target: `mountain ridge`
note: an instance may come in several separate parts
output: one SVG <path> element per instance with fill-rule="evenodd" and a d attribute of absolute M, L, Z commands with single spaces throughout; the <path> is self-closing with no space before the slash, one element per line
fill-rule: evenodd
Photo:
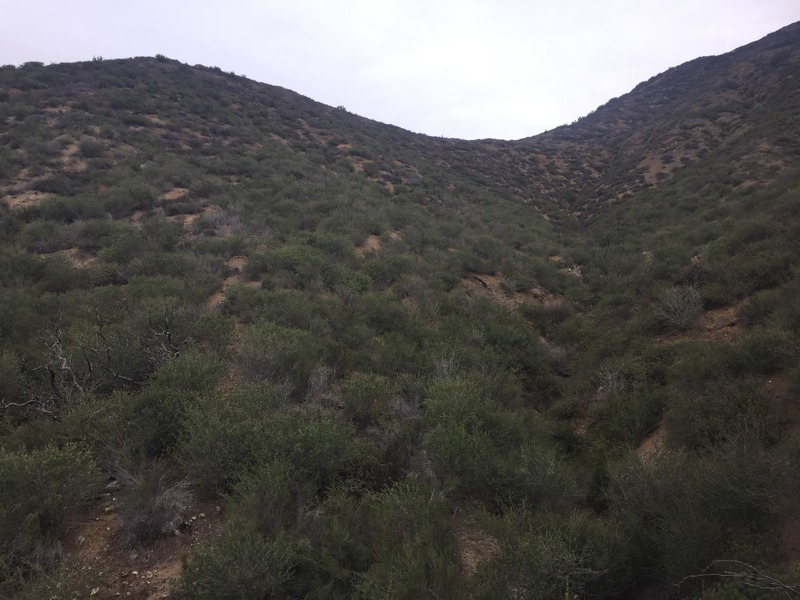
<path fill-rule="evenodd" d="M 691 164 L 725 139 L 730 141 L 746 132 L 737 128 L 737 122 L 752 125 L 758 116 L 759 99 L 748 85 L 764 94 L 780 93 L 781 81 L 786 87 L 798 73 L 798 52 L 785 50 L 799 37 L 797 23 L 727 54 L 697 59 L 673 68 L 642 83 L 620 98 L 615 98 L 574 123 L 517 141 L 444 139 L 409 132 L 387 124 L 384 134 L 417 147 L 427 145 L 447 152 L 460 175 L 477 174 L 484 182 L 497 175 L 511 188 L 525 188 L 519 199 L 529 200 L 530 190 L 563 207 L 570 205 L 569 195 L 594 196 L 594 202 L 614 200 L 669 178 L 673 172 Z M 198 73 L 251 91 L 252 101 L 272 115 L 273 127 L 292 121 L 274 110 L 280 105 L 302 104 L 328 121 L 321 128 L 338 123 L 344 127 L 342 135 L 349 135 L 378 122 L 351 115 L 342 110 L 326 106 L 285 89 L 227 75 L 217 69 L 202 68 Z M 759 146 L 740 149 L 740 163 L 755 160 L 760 169 L 766 162 L 780 163 L 781 149 L 772 144 Z M 114 64 L 159 65 L 166 68 L 167 62 L 140 58 Z M 670 129 L 650 130 L 646 122 L 655 118 L 672 123 Z M 790 114 L 797 109 L 796 98 L 786 98 L 782 114 Z M 187 74 L 196 68 L 170 62 L 169 71 L 182 70 Z M 292 139 L 297 132 L 284 127 L 272 134 Z M 320 131 L 319 123 L 306 123 L 306 136 L 313 136 L 312 128 Z M 774 61 L 768 75 L 759 76 L 766 61 Z M 734 175 L 743 181 L 752 179 L 744 169 Z M 484 150 L 485 156 L 471 156 L 469 148 Z M 638 173 L 634 181 L 619 182 L 633 172 Z M 738 64 L 736 73 L 724 70 Z M 787 139 L 797 128 L 784 132 Z M 583 211 L 588 205 L 568 209 Z M 688 112 L 685 102 L 696 107 Z"/>

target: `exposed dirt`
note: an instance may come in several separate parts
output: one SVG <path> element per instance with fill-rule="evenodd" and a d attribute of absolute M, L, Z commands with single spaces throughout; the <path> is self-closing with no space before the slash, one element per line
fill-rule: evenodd
<path fill-rule="evenodd" d="M 149 547 L 128 549 L 121 542 L 123 524 L 116 510 L 121 493 L 104 495 L 85 517 L 86 521 L 78 524 L 69 532 L 63 544 L 65 555 L 75 559 L 79 569 L 92 572 L 103 582 L 100 587 L 85 590 L 83 597 L 112 598 L 118 597 L 139 600 L 152 600 L 170 597 L 171 591 L 181 571 L 182 558 L 194 547 L 205 540 L 218 534 L 221 518 L 216 503 L 210 500 L 200 500 L 192 511 L 184 516 L 186 527 L 181 531 Z"/>
<path fill-rule="evenodd" d="M 462 280 L 462 284 L 468 296 L 481 295 L 486 297 L 509 310 L 514 310 L 524 303 L 543 303 L 554 299 L 553 295 L 548 293 L 540 288 L 536 288 L 523 292 L 511 291 L 504 283 L 503 276 L 498 274 L 493 275 L 473 273 Z"/>
<path fill-rule="evenodd" d="M 660 339 L 665 342 L 676 342 L 688 339 L 692 339 L 712 342 L 717 341 L 729 340 L 742 333 L 743 327 L 736 314 L 739 305 L 726 307 L 703 312 L 694 329 L 683 332 L 672 332 L 661 336 Z"/>
<path fill-rule="evenodd" d="M 354 248 L 354 252 L 359 258 L 363 258 L 366 254 L 379 252 L 381 248 L 381 241 L 378 235 L 370 235 L 363 244 Z"/>
<path fill-rule="evenodd" d="M 226 277 L 223 282 L 221 287 L 206 301 L 206 309 L 210 311 L 219 310 L 225 301 L 225 290 L 232 284 L 242 281 L 242 275 L 246 262 L 246 258 L 242 256 L 233 256 L 226 261 L 226 267 L 234 273 Z M 247 282 L 255 287 L 260 286 L 260 282 Z"/>
<path fill-rule="evenodd" d="M 84 171 L 89 167 L 85 160 L 81 159 L 79 154 L 80 150 L 78 144 L 74 142 L 72 142 L 63 149 L 61 155 L 61 160 L 63 167 L 63 171 L 75 173 Z"/>
<path fill-rule="evenodd" d="M 457 527 L 456 537 L 461 560 L 462 570 L 467 577 L 473 576 L 477 571 L 481 564 L 492 558 L 496 554 L 499 549 L 498 541 L 486 532 L 473 526 L 461 525 Z"/>
<path fill-rule="evenodd" d="M 636 449 L 636 454 L 643 460 L 648 460 L 659 454 L 664 447 L 667 435 L 667 431 L 663 425 L 663 423 L 659 423 L 655 430 L 648 435 L 645 439 L 640 442 Z"/>
<path fill-rule="evenodd" d="M 176 187 L 162 194 L 159 198 L 164 201 L 169 201 L 181 199 L 185 197 L 189 194 L 189 190 L 185 188 Z"/>
<path fill-rule="evenodd" d="M 17 194 L 7 195 L 3 197 L 3 199 L 11 210 L 19 210 L 38 205 L 52 195 L 38 191 L 32 190 Z"/>
<path fill-rule="evenodd" d="M 351 164 L 356 172 L 363 172 L 367 164 L 375 163 L 373 162 L 375 161 L 358 156 L 351 155 L 346 157 L 345 157 Z"/>
<path fill-rule="evenodd" d="M 86 253 L 77 248 L 73 247 L 44 254 L 41 256 L 59 256 L 67 259 L 73 268 L 78 269 L 84 269 L 93 265 L 97 260 L 95 256 Z"/>
<path fill-rule="evenodd" d="M 738 306 L 731 306 L 704 312 L 700 319 L 698 326 L 701 338 L 708 341 L 715 341 L 729 338 L 742 333 L 743 327 L 736 314 Z"/>

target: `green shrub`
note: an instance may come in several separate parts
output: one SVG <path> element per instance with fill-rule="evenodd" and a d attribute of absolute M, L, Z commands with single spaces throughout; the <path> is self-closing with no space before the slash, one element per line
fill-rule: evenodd
<path fill-rule="evenodd" d="M 333 483 L 353 477 L 366 477 L 375 464 L 376 449 L 370 444 L 356 437 L 354 426 L 332 416 L 315 406 L 304 405 L 300 409 L 287 414 L 277 414 L 267 421 L 264 428 L 264 456 L 262 460 L 268 461 L 281 460 L 291 465 L 298 480 L 311 482 L 317 490 L 323 490 Z"/>
<path fill-rule="evenodd" d="M 758 436 L 765 439 L 778 438 L 780 429 L 778 421 L 770 409 L 768 399 L 758 382 L 754 381 L 717 378 L 706 382 L 700 391 L 679 392 L 670 402 L 665 417 L 665 424 L 670 433 L 670 442 L 691 449 L 708 449 L 745 434 Z"/>
<path fill-rule="evenodd" d="M 519 414 L 505 409 L 482 397 L 478 382 L 467 379 L 452 378 L 434 381 L 428 388 L 428 396 L 425 401 L 423 423 L 425 430 L 422 446 L 431 462 L 433 471 L 446 488 L 453 488 L 461 494 L 475 495 L 485 500 L 523 502 L 535 505 L 564 506 L 576 498 L 576 487 L 571 471 L 555 453 L 531 437 L 520 421 Z"/>
<path fill-rule="evenodd" d="M 497 550 L 478 570 L 474 578 L 474 597 L 487 599 L 520 598 L 545 598 L 550 599 L 596 597 L 611 597 L 631 579 L 626 562 L 626 544 L 623 536 L 613 525 L 593 521 L 581 515 L 564 518 L 545 513 L 534 513 L 524 509 L 510 511 L 489 525 L 497 540 Z"/>
<path fill-rule="evenodd" d="M 251 381 L 267 380 L 287 385 L 298 396 L 303 396 L 311 374 L 319 364 L 335 364 L 336 354 L 331 340 L 315 336 L 308 332 L 294 328 L 281 327 L 270 322 L 262 322 L 252 326 L 243 333 L 238 362 L 243 374 Z"/>
<path fill-rule="evenodd" d="M 280 391 L 269 384 L 243 385 L 224 400 L 214 393 L 203 397 L 188 405 L 180 441 L 176 450 L 177 457 L 190 476 L 213 492 L 219 494 L 230 491 L 231 485 L 236 481 L 263 456 L 265 439 L 263 432 L 269 412 L 277 409 L 284 400 Z"/>
<path fill-rule="evenodd" d="M 201 315 L 188 325 L 188 332 L 191 337 L 195 339 L 200 347 L 210 349 L 226 349 L 233 335 L 235 327 L 234 319 L 228 315 L 212 313 Z"/>
<path fill-rule="evenodd" d="M 60 539 L 70 520 L 94 495 L 103 481 L 100 472 L 88 451 L 75 444 L 68 444 L 60 448 L 52 444 L 30 452 L 0 452 L 0 549 L 17 560 L 31 561 L 38 564 L 52 564 L 61 554 Z"/>
<path fill-rule="evenodd" d="M 225 371 L 226 364 L 220 355 L 213 351 L 192 350 L 182 353 L 164 364 L 152 377 L 152 386 L 165 390 L 177 390 L 188 393 L 201 394 L 214 390 L 220 378 Z"/>
<path fill-rule="evenodd" d="M 105 147 L 101 142 L 88 138 L 82 140 L 79 144 L 79 150 L 81 155 L 85 158 L 99 158 L 104 154 Z"/>
<path fill-rule="evenodd" d="M 593 405 L 588 412 L 592 420 L 588 432 L 594 441 L 607 452 L 611 452 L 615 449 L 628 448 L 633 446 L 655 427 L 662 415 L 666 400 L 663 391 L 656 389 L 645 389 L 633 391 L 624 390 L 617 393 L 610 393 L 603 402 Z"/>
<path fill-rule="evenodd" d="M 779 449 L 765 450 L 748 438 L 741 437 L 700 456 L 663 452 L 645 464 L 631 462 L 611 467 L 606 490 L 610 514 L 619 522 L 622 534 L 631 541 L 631 560 L 641 574 L 650 573 L 665 583 L 677 583 L 687 576 L 703 572 L 712 561 L 721 557 L 749 560 L 752 552 L 761 553 L 760 559 L 769 560 L 758 545 L 774 513 L 797 487 L 797 463 L 795 458 Z"/>
<path fill-rule="evenodd" d="M 124 445 L 127 451 L 131 453 L 128 459 L 134 463 L 160 455 L 173 449 L 182 432 L 186 409 L 193 399 L 192 395 L 183 390 L 150 386 L 135 395 L 131 395 L 123 407 L 124 423 Z"/>
<path fill-rule="evenodd" d="M 765 290 L 755 294 L 749 298 L 737 308 L 736 314 L 742 324 L 746 327 L 751 327 L 763 324 L 775 313 L 779 305 L 780 299 L 779 294 L 774 290 Z"/>
<path fill-rule="evenodd" d="M 101 588 L 104 583 L 104 577 L 101 570 L 89 570 L 77 559 L 67 556 L 58 565 L 55 569 L 47 569 L 43 567 L 34 567 L 31 574 L 15 573 L 19 580 L 9 579 L 4 581 L 3 573 L 2 558 L 0 558 L 0 597 L 18 600 L 71 600 L 89 597 L 95 588 Z"/>
<path fill-rule="evenodd" d="M 729 359 L 731 367 L 737 371 L 746 373 L 765 374 L 773 373 L 794 363 L 796 359 L 796 355 L 790 335 L 786 332 L 775 328 L 758 328 L 745 333 L 733 346 L 731 355 Z"/>
<path fill-rule="evenodd" d="M 457 599 L 465 597 L 466 591 L 462 583 L 458 550 L 455 534 L 449 514 L 450 507 L 437 490 L 414 479 L 406 479 L 387 490 L 370 494 L 364 498 L 364 517 L 367 523 L 368 546 L 374 550 L 374 560 L 355 586 L 353 597 L 361 599 L 408 599 L 430 597 Z"/>
<path fill-rule="evenodd" d="M 391 403 L 395 388 L 387 377 L 370 373 L 354 373 L 346 378 L 342 384 L 342 400 L 346 409 L 357 424 L 363 426 L 373 423 L 380 423 L 390 416 L 392 408 Z"/>
<path fill-rule="evenodd" d="M 131 457 L 136 463 L 141 458 L 155 456 L 173 447 L 180 434 L 187 405 L 205 393 L 213 391 L 225 365 L 216 353 L 192 350 L 183 353 L 166 362 L 153 376 L 150 383 L 142 387 L 138 393 L 130 395 L 121 406 L 125 446 L 140 458 Z M 133 346 L 131 338 L 118 338 L 108 333 L 109 351 L 108 356 L 98 355 L 99 365 L 104 366 L 106 360 L 112 361 L 109 367 L 116 372 L 122 371 L 121 379 L 111 378 L 108 390 L 142 381 L 151 367 L 147 365 L 136 365 L 137 361 L 146 360 L 151 352 L 146 348 Z M 159 356 L 163 348 L 156 346 L 155 357 Z M 122 369 L 134 369 L 133 373 Z"/>
<path fill-rule="evenodd" d="M 288 586 L 298 562 L 299 543 L 289 537 L 281 535 L 266 539 L 255 533 L 238 530 L 225 532 L 220 538 L 207 544 L 184 560 L 181 576 L 178 586 L 178 597 L 193 600 L 206 600 L 233 599 L 250 600 L 258 598 L 281 598 L 290 597 Z"/>

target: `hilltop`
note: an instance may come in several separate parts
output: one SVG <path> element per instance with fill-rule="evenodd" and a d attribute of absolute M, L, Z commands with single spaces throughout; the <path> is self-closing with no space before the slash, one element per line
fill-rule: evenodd
<path fill-rule="evenodd" d="M 755 584 L 796 593 L 800 327 L 798 260 L 800 256 L 800 23 L 727 54 L 701 58 L 659 74 L 572 124 L 519 141 L 446 139 L 413 134 L 220 69 L 185 65 L 165 57 L 0 68 L 0 588 L 9 597 L 115 597 L 434 597 L 731 597 Z"/>

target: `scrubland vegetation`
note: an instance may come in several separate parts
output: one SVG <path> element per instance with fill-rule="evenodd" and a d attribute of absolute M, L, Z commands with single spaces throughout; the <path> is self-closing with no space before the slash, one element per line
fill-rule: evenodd
<path fill-rule="evenodd" d="M 79 567 L 63 539 L 91 524 L 107 489 L 114 489 L 120 534 L 112 542 L 116 552 L 145 554 L 179 534 L 193 505 L 207 501 L 219 507 L 215 530 L 181 555 L 184 564 L 170 592 L 175 598 L 757 598 L 800 594 L 797 540 L 800 482 L 800 302 L 800 221 L 797 113 L 797 28 L 753 48 L 670 71 L 569 127 L 517 142 L 463 142 L 416 135 L 217 70 L 182 65 L 165 58 L 0 68 L 0 540 L 0 595 L 19 598 L 63 598 L 116 592 L 115 582 Z M 685 159 L 662 160 L 658 178 L 637 171 L 667 138 Z M 702 75 L 708 82 L 694 96 L 670 93 Z M 625 142 L 625 131 L 651 133 L 652 147 Z M 757 85 L 759 101 L 734 100 Z M 752 72 L 741 66 L 766 62 L 771 70 Z"/>

